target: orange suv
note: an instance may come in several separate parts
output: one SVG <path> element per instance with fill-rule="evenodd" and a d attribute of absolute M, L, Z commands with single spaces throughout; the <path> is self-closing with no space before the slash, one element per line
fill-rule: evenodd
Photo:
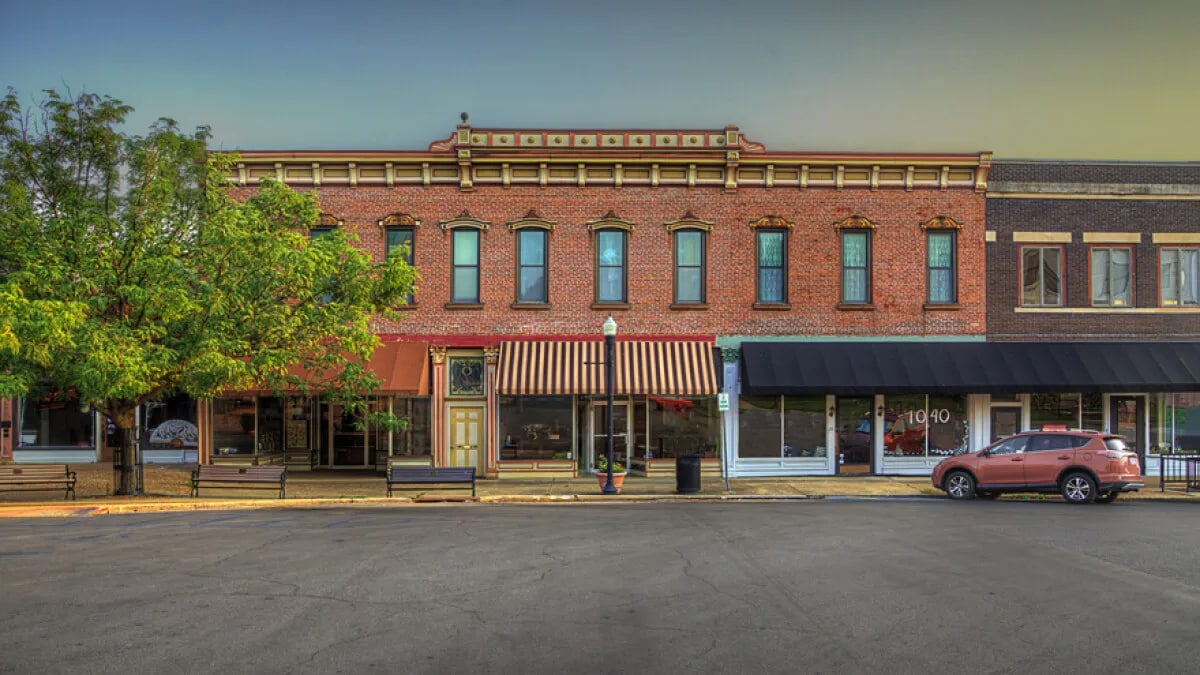
<path fill-rule="evenodd" d="M 1137 455 L 1128 449 L 1122 437 L 1093 431 L 1028 431 L 1004 438 L 979 451 L 948 457 L 937 465 L 932 474 L 933 486 L 946 492 L 951 499 L 994 498 L 1005 492 L 1059 492 L 1069 504 L 1112 503 L 1121 492 L 1135 491 L 1143 487 Z"/>

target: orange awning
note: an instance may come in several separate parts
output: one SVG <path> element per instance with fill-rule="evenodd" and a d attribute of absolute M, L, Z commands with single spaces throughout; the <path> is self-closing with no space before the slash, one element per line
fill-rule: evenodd
<path fill-rule="evenodd" d="M 429 345 L 424 342 L 384 342 L 377 348 L 368 363 L 368 367 L 382 383 L 376 393 L 383 395 L 401 395 L 424 396 L 429 395 Z M 340 368 L 317 374 L 298 366 L 292 366 L 290 374 L 305 381 L 311 391 L 319 392 L 340 375 Z M 357 360 L 357 357 L 347 355 L 347 359 Z"/>
<path fill-rule="evenodd" d="M 502 342 L 498 372 L 498 393 L 505 395 L 583 395 L 604 393 L 604 343 L 597 341 L 572 341 L 538 342 Z M 627 341 L 615 343 L 614 395 L 644 394 L 696 396 L 715 395 L 717 390 L 712 344 L 699 341 Z"/>

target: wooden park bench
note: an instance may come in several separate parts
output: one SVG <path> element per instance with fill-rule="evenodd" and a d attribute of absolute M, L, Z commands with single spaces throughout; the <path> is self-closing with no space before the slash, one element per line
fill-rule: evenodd
<path fill-rule="evenodd" d="M 472 493 L 472 497 L 476 497 L 475 472 L 474 467 L 421 467 L 393 465 L 388 472 L 387 481 L 387 496 L 391 498 L 393 491 L 393 486 L 408 485 L 451 484 L 463 483 L 468 484 Z"/>
<path fill-rule="evenodd" d="M 16 491 L 64 490 L 64 500 L 68 497 L 75 499 L 76 472 L 70 470 L 68 465 L 0 465 L 0 488 Z"/>
<path fill-rule="evenodd" d="M 192 496 L 197 497 L 201 483 L 212 485 L 228 485 L 236 487 L 253 488 L 278 489 L 280 499 L 285 498 L 286 465 L 248 466 L 218 465 L 201 464 L 192 473 Z"/>

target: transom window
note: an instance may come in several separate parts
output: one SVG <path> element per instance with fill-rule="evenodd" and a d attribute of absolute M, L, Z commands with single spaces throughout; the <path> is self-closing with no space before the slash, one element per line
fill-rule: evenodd
<path fill-rule="evenodd" d="M 675 234 L 675 275 L 674 302 L 680 304 L 701 304 L 705 302 L 705 232 L 701 230 L 678 230 Z"/>
<path fill-rule="evenodd" d="M 548 303 L 547 272 L 547 231 L 540 229 L 523 229 L 517 231 L 517 257 L 518 261 L 517 282 L 517 303 Z"/>
<path fill-rule="evenodd" d="M 787 231 L 782 229 L 764 229 L 756 231 L 757 245 L 757 302 L 765 304 L 783 304 L 787 302 L 786 266 L 787 254 Z"/>
<path fill-rule="evenodd" d="M 871 300 L 871 249 L 870 232 L 866 230 L 843 230 L 841 234 L 842 286 L 842 302 L 849 304 L 869 304 Z"/>
<path fill-rule="evenodd" d="M 619 229 L 603 229 L 596 232 L 596 302 L 601 303 L 627 303 L 626 261 L 627 257 L 627 232 Z"/>
<path fill-rule="evenodd" d="M 472 228 L 460 228 L 452 230 L 452 279 L 451 302 L 458 304 L 478 304 L 480 300 L 480 284 L 479 257 L 480 231 Z"/>
<path fill-rule="evenodd" d="M 1062 262 L 1063 252 L 1061 247 L 1021 247 L 1022 263 L 1021 281 L 1022 285 L 1022 306 L 1062 306 Z"/>
<path fill-rule="evenodd" d="M 927 235 L 928 299 L 929 304 L 953 304 L 957 302 L 956 255 L 956 232 L 951 229 L 941 231 L 929 231 Z"/>
<path fill-rule="evenodd" d="M 1160 270 L 1161 304 L 1165 306 L 1200 306 L 1200 248 L 1162 248 L 1160 254 Z"/>
<path fill-rule="evenodd" d="M 1129 247 L 1106 248 L 1091 248 L 1091 304 L 1097 306 L 1127 307 L 1133 305 L 1133 282 L 1132 251 Z"/>

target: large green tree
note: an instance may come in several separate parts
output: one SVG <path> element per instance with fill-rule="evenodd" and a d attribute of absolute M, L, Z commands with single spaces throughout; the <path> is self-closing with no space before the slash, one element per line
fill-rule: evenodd
<path fill-rule="evenodd" d="M 411 290 L 415 275 L 399 255 L 377 263 L 340 230 L 327 237 L 308 237 L 319 214 L 316 197 L 267 181 L 246 199 L 233 199 L 227 178 L 234 156 L 207 152 L 208 128 L 183 133 L 172 119 L 161 119 L 143 136 L 124 132 L 124 120 L 131 108 L 114 99 L 87 93 L 75 97 L 48 90 L 42 103 L 24 109 L 11 89 L 0 105 L 0 397 L 26 395 L 49 381 L 58 392 L 106 415 L 120 431 L 120 469 L 114 492 L 133 495 L 141 484 L 134 412 L 142 403 L 179 393 L 201 398 L 241 389 L 302 390 L 309 385 L 296 372 L 318 373 L 324 393 L 361 410 L 378 382 L 364 365 L 378 343 L 369 326 L 372 316 L 391 316 Z"/>

